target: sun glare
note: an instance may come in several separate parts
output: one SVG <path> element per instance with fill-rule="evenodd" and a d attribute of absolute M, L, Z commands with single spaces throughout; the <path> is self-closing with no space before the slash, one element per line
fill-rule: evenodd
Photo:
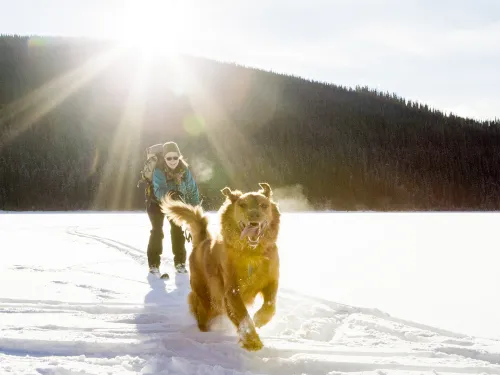
<path fill-rule="evenodd" d="M 186 2 L 159 0 L 128 0 L 119 33 L 118 38 L 125 46 L 142 51 L 142 54 L 149 56 L 176 56 L 186 47 L 187 39 L 189 39 L 189 31 L 194 29 L 186 26 L 189 22 L 189 18 L 194 15 L 187 7 Z"/>

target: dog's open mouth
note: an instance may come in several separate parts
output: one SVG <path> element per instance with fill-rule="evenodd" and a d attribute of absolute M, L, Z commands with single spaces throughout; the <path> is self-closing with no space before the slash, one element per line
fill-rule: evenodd
<path fill-rule="evenodd" d="M 240 220 L 239 225 L 241 230 L 240 239 L 247 237 L 248 241 L 251 246 L 257 246 L 267 226 L 267 221 L 259 222 L 250 222 L 246 225 Z"/>

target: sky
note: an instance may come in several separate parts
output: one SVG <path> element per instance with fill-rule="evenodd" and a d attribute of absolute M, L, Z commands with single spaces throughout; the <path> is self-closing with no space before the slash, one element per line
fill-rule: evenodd
<path fill-rule="evenodd" d="M 344 86 L 366 86 L 426 104 L 445 112 L 478 119 L 500 119 L 500 72 L 500 0 L 275 0 L 271 2 L 262 0 L 242 1 L 216 0 L 210 2 L 199 0 L 170 1 L 148 0 L 0 0 L 0 34 L 82 36 L 130 39 L 152 33 L 156 48 L 175 48 L 185 52 Z"/>

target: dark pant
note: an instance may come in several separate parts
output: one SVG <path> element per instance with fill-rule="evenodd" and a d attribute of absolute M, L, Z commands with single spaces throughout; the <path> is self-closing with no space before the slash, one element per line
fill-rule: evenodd
<path fill-rule="evenodd" d="M 147 211 L 152 227 L 150 234 L 147 252 L 149 266 L 160 267 L 160 258 L 163 249 L 162 242 L 164 237 L 163 228 L 165 214 L 162 213 L 158 204 L 154 202 L 150 202 L 147 206 Z M 172 250 L 174 257 L 174 264 L 176 265 L 181 263 L 185 263 L 186 259 L 185 240 L 184 234 L 181 227 L 176 225 L 171 221 L 169 219 Z"/>

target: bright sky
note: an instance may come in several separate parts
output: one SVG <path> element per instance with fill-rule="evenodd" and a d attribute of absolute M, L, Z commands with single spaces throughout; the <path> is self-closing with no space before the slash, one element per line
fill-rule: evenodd
<path fill-rule="evenodd" d="M 364 85 L 428 104 L 443 111 L 483 119 L 500 118 L 500 72 L 500 0 L 251 0 L 232 1 L 226 0 L 185 0 L 181 2 L 164 0 L 0 0 L 0 34 L 77 35 L 132 38 L 154 31 L 154 41 L 158 48 L 177 46 L 190 53 L 346 86 Z"/>

